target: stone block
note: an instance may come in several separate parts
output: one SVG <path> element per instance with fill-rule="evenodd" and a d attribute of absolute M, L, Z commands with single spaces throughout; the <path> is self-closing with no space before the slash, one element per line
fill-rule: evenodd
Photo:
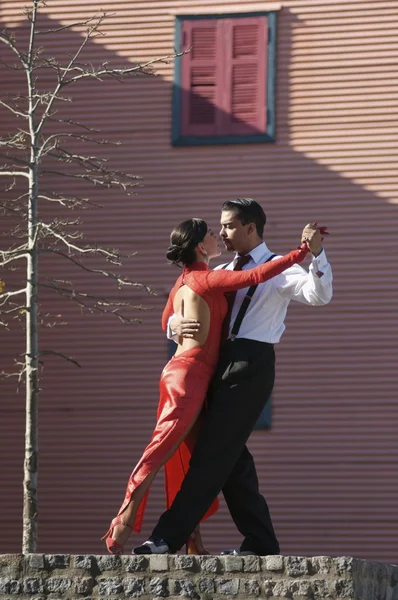
<path fill-rule="evenodd" d="M 1 577 L 0 580 L 0 593 L 5 594 L 19 594 L 21 590 L 21 584 L 19 580 L 8 578 L 10 577 Z"/>
<path fill-rule="evenodd" d="M 308 565 L 308 558 L 304 557 L 295 556 L 285 557 L 285 562 L 286 570 L 287 574 L 291 577 L 297 577 L 309 574 Z"/>
<path fill-rule="evenodd" d="M 197 560 L 200 566 L 200 569 L 205 572 L 209 572 L 214 573 L 218 572 L 219 568 L 219 562 L 218 558 L 209 556 L 199 556 Z"/>
<path fill-rule="evenodd" d="M 222 557 L 221 562 L 225 564 L 224 565 L 225 572 L 239 572 L 243 571 L 243 558 L 238 556 L 228 555 L 224 555 L 226 556 Z"/>
<path fill-rule="evenodd" d="M 149 563 L 150 567 L 149 567 L 151 571 L 160 572 L 167 572 L 169 568 L 168 561 L 168 555 L 162 555 L 158 554 L 156 555 L 150 556 Z"/>
<path fill-rule="evenodd" d="M 74 558 L 73 562 L 75 569 L 91 570 L 94 561 L 94 557 L 90 555 L 75 555 Z"/>
<path fill-rule="evenodd" d="M 229 596 L 236 596 L 239 592 L 239 588 L 240 580 L 236 578 L 237 579 L 219 579 L 217 582 L 217 591 L 221 594 Z"/>
<path fill-rule="evenodd" d="M 30 554 L 29 556 L 28 554 L 29 567 L 35 569 L 45 569 L 45 555 L 43 554 Z"/>
<path fill-rule="evenodd" d="M 79 578 L 74 581 L 74 589 L 76 594 L 83 595 L 90 595 L 93 589 L 94 585 L 94 580 L 91 578 Z"/>
<path fill-rule="evenodd" d="M 103 572 L 117 570 L 121 567 L 121 557 L 114 555 L 98 555 L 96 558 L 97 565 L 100 571 Z"/>
<path fill-rule="evenodd" d="M 244 572 L 259 572 L 261 568 L 260 557 L 258 556 L 244 556 L 243 559 L 243 568 Z"/>
<path fill-rule="evenodd" d="M 334 562 L 336 566 L 337 575 L 341 576 L 344 575 L 350 575 L 352 572 L 354 568 L 356 560 L 354 558 L 350 557 L 339 557 L 334 560 Z"/>
<path fill-rule="evenodd" d="M 326 556 L 319 556 L 310 558 L 310 567 L 312 574 L 318 574 L 325 575 L 333 573 L 334 568 L 333 561 L 330 557 Z"/>
<path fill-rule="evenodd" d="M 214 579 L 210 578 L 201 578 L 198 580 L 198 584 L 199 592 L 204 595 L 210 594 L 208 595 L 214 594 L 215 590 L 215 586 Z"/>
<path fill-rule="evenodd" d="M 195 589 L 194 582 L 189 579 L 178 579 L 174 581 L 174 589 L 173 593 L 176 595 L 197 600 L 201 599 L 199 595 Z"/>
<path fill-rule="evenodd" d="M 51 555 L 46 555 L 45 558 L 47 565 L 49 569 L 61 569 L 68 568 L 70 565 L 70 555 L 53 555 L 49 554 Z"/>
<path fill-rule="evenodd" d="M 138 572 L 145 571 L 149 565 L 149 561 L 147 557 L 138 555 L 133 555 L 131 556 L 122 556 L 122 562 L 126 571 L 129 572 Z"/>
<path fill-rule="evenodd" d="M 241 579 L 241 587 L 243 586 L 244 595 L 247 596 L 259 596 L 261 592 L 261 589 L 260 584 L 258 580 L 245 580 Z"/>
<path fill-rule="evenodd" d="M 355 600 L 358 596 L 355 594 L 354 583 L 352 579 L 339 579 L 334 582 L 334 588 L 339 599 L 344 599 Z M 372 597 L 367 598 L 364 596 L 367 600 L 377 600 L 372 594 Z"/>
<path fill-rule="evenodd" d="M 273 572 L 277 572 L 281 573 L 284 569 L 284 557 L 280 555 L 272 555 L 263 557 L 262 562 L 263 569 Z"/>
<path fill-rule="evenodd" d="M 56 593 L 61 595 L 68 591 L 72 586 L 72 580 L 68 578 L 50 577 L 46 582 L 46 588 L 48 592 Z"/>
<path fill-rule="evenodd" d="M 128 577 L 123 580 L 123 584 L 125 596 L 130 597 L 137 598 L 145 594 L 145 579 L 139 578 Z"/>
<path fill-rule="evenodd" d="M 155 597 L 166 597 L 169 595 L 169 591 L 168 580 L 165 578 L 152 578 L 149 583 L 150 593 Z"/>
<path fill-rule="evenodd" d="M 42 579 L 35 577 L 37 578 L 25 578 L 23 582 L 23 591 L 28 594 L 43 593 L 44 591 L 44 585 Z"/>
<path fill-rule="evenodd" d="M 312 579 L 310 584 L 311 586 L 313 596 L 315 600 L 319 600 L 328 599 L 333 597 L 329 589 L 328 583 L 325 579 L 321 579 L 317 580 Z"/>
<path fill-rule="evenodd" d="M 312 593 L 312 589 L 308 580 L 292 580 L 287 583 L 287 590 L 291 593 L 293 598 L 296 598 L 296 596 L 308 598 Z"/>
<path fill-rule="evenodd" d="M 98 580 L 98 592 L 99 596 L 105 597 L 110 596 L 117 595 L 122 593 L 123 589 L 120 578 L 114 577 L 109 577 Z"/>
<path fill-rule="evenodd" d="M 196 571 L 198 567 L 197 566 L 197 562 L 194 556 L 186 555 L 177 555 L 173 557 L 169 557 L 174 561 L 174 568 L 177 570 L 181 569 L 182 570 L 192 571 Z"/>
<path fill-rule="evenodd" d="M 7 554 L 3 555 L 0 555 L 0 571 L 4 568 L 8 569 L 7 570 L 11 569 L 18 570 L 21 568 L 21 563 L 24 557 L 20 554 Z"/>
<path fill-rule="evenodd" d="M 265 590 L 268 595 L 285 598 L 292 597 L 286 580 L 280 580 L 278 581 L 273 581 L 265 582 Z"/>

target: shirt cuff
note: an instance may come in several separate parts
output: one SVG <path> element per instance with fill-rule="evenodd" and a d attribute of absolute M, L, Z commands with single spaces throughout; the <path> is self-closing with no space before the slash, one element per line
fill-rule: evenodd
<path fill-rule="evenodd" d="M 167 330 L 166 334 L 168 339 L 176 341 L 175 340 L 176 336 L 176 332 L 175 332 L 171 329 L 170 324 L 171 321 L 174 316 L 174 314 L 170 317 L 169 317 L 167 325 Z"/>
<path fill-rule="evenodd" d="M 320 270 L 322 270 L 322 266 L 324 269 L 328 263 L 325 251 L 323 248 L 322 250 L 318 256 L 314 257 L 313 256 L 312 264 L 314 267 L 315 271 Z"/>
<path fill-rule="evenodd" d="M 317 256 L 313 258 L 310 268 L 313 273 L 319 277 L 322 277 L 323 273 L 324 273 L 328 266 L 328 263 L 325 251 L 326 250 L 322 249 L 321 253 Z"/>

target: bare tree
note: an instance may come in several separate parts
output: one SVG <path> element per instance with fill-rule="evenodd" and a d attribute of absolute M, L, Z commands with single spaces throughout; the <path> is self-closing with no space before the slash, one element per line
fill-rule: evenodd
<path fill-rule="evenodd" d="M 39 343 L 39 290 L 44 288 L 78 303 L 82 309 L 112 314 L 127 324 L 138 320 L 129 311 L 143 309 L 129 299 L 122 300 L 85 292 L 66 280 L 39 276 L 39 256 L 50 253 L 89 273 L 96 273 L 113 280 L 118 288 L 150 289 L 121 274 L 117 270 L 128 255 L 122 255 L 118 250 L 87 242 L 77 228 L 80 220 L 56 217 L 45 221 L 38 206 L 55 204 L 57 208 L 82 209 L 96 205 L 87 198 L 47 191 L 48 177 L 64 178 L 87 183 L 105 189 L 117 188 L 129 196 L 140 182 L 137 176 L 111 168 L 105 158 L 76 150 L 78 144 L 107 145 L 109 141 L 98 138 L 98 131 L 70 119 L 61 119 L 56 107 L 71 99 L 64 95 L 64 90 L 80 80 L 100 80 L 107 77 L 120 81 L 129 76 L 147 76 L 153 74 L 152 65 L 158 61 L 167 61 L 177 55 L 168 56 L 123 68 L 115 68 L 105 62 L 97 66 L 82 62 L 81 58 L 89 40 L 101 35 L 101 25 L 107 16 L 102 11 L 86 20 L 44 30 L 38 27 L 38 14 L 45 4 L 42 0 L 33 0 L 25 13 L 29 23 L 29 35 L 21 45 L 11 30 L 0 31 L 0 42 L 7 46 L 16 59 L 16 64 L 5 64 L 10 70 L 23 74 L 25 94 L 9 94 L 0 101 L 0 107 L 22 124 L 0 139 L 0 156 L 4 162 L 0 166 L 0 177 L 6 178 L 6 196 L 0 205 L 0 215 L 9 217 L 12 225 L 6 234 L 13 239 L 8 247 L 0 252 L 0 267 L 12 269 L 21 262 L 26 268 L 22 287 L 8 291 L 6 275 L 0 281 L 0 324 L 7 328 L 13 319 L 24 319 L 26 324 L 26 348 L 14 374 L 26 383 L 26 428 L 23 496 L 23 553 L 36 552 L 37 529 L 38 419 L 39 367 L 45 355 L 52 354 L 78 364 L 75 359 L 56 349 L 41 349 Z M 43 46 L 37 46 L 38 37 L 45 38 L 49 34 L 59 34 L 71 28 L 78 28 L 82 35 L 80 44 L 65 64 L 51 56 L 46 56 Z M 52 74 L 54 82 L 50 92 L 39 86 L 40 76 L 43 72 Z M 102 259 L 104 266 L 92 263 L 95 259 Z"/>

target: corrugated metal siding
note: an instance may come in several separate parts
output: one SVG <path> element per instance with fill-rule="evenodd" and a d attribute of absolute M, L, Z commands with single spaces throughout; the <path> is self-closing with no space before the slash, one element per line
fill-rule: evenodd
<path fill-rule="evenodd" d="M 284 554 L 349 554 L 396 563 L 396 547 L 398 484 L 396 475 L 398 410 L 397 405 L 396 344 L 398 329 L 395 309 L 398 287 L 395 276 L 397 190 L 397 32 L 398 1 L 286 0 L 278 19 L 277 111 L 277 144 L 258 145 L 170 148 L 172 63 L 160 66 L 157 79 L 140 78 L 128 83 L 81 84 L 74 90 L 75 108 L 66 107 L 66 114 L 77 114 L 80 122 L 101 127 L 103 136 L 123 141 L 122 147 L 111 150 L 112 164 L 143 176 L 144 187 L 130 201 L 115 193 L 98 194 L 108 208 L 90 214 L 89 235 L 101 242 L 140 252 L 129 268 L 138 281 L 156 286 L 158 298 L 138 297 L 153 310 L 139 327 L 127 328 L 110 319 L 89 316 L 84 320 L 73 306 L 51 301 L 51 312 L 61 312 L 70 325 L 43 333 L 44 343 L 80 359 L 82 370 L 48 359 L 42 380 L 40 454 L 40 552 L 101 552 L 104 548 L 98 539 L 121 501 L 127 476 L 149 437 L 154 420 L 159 373 L 166 358 L 166 346 L 159 327 L 160 310 L 176 271 L 167 268 L 163 258 L 169 232 L 175 223 L 195 213 L 217 224 L 220 204 L 227 198 L 246 195 L 261 201 L 268 215 L 267 242 L 274 251 L 283 252 L 295 244 L 302 224 L 318 217 L 334 234 L 326 244 L 335 275 L 335 298 L 329 306 L 317 310 L 291 304 L 285 337 L 277 350 L 277 383 L 274 395 L 272 431 L 254 433 L 250 442 L 258 467 L 261 485 L 270 505 Z M 85 60 L 121 62 L 171 54 L 174 40 L 174 11 L 214 11 L 214 2 L 145 1 L 103 2 L 102 7 L 111 13 L 104 37 L 88 47 Z M 2 478 L 0 552 L 14 552 L 20 549 L 21 492 L 24 418 L 22 393 L 16 397 L 11 383 L 3 384 L 0 453 L 4 467 Z M 224 507 L 204 528 L 206 541 L 212 552 L 237 543 L 239 539 Z M 96 12 L 98 4 L 92 0 L 82 3 L 61 1 L 48 4 L 47 15 L 53 22 L 69 23 L 72 16 L 79 19 Z M 151 528 L 164 506 L 161 476 L 153 486 L 143 536 Z M 8 26 L 19 26 L 22 2 L 13 0 L 0 5 L 0 20 Z M 57 52 L 66 51 L 79 40 L 76 32 L 58 38 Z M 218 11 L 244 10 L 249 4 L 236 0 L 216 3 Z M 22 343 L 15 335 L 4 337 L 11 350 L 21 351 Z M 250 9 L 264 7 L 264 3 L 250 1 Z M 71 183 L 67 193 L 78 192 Z"/>

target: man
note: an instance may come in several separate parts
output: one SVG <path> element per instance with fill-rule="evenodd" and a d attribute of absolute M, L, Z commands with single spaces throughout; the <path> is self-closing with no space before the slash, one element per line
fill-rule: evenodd
<path fill-rule="evenodd" d="M 222 345 L 217 369 L 208 393 L 208 407 L 191 460 L 190 468 L 172 505 L 161 517 L 148 541 L 133 550 L 136 554 L 174 552 L 181 548 L 216 496 L 222 490 L 233 520 L 244 538 L 239 551 L 226 551 L 226 553 L 267 555 L 279 553 L 279 544 L 275 535 L 266 501 L 259 491 L 256 471 L 253 459 L 245 445 L 271 393 L 274 382 L 274 344 L 278 343 L 285 328 L 284 321 L 289 301 L 294 300 L 315 306 L 327 304 L 332 296 L 332 273 L 322 246 L 321 232 L 314 223 L 306 226 L 301 240 L 306 240 L 313 257 L 308 274 L 300 265 L 295 265 L 273 279 L 257 286 L 243 319 L 240 308 L 248 290 L 241 290 L 236 293 L 230 320 L 229 339 Z M 251 268 L 274 257 L 263 241 L 263 231 L 266 219 L 263 209 L 255 200 L 246 198 L 225 202 L 222 207 L 220 234 L 227 250 L 236 253 L 235 259 L 225 268 L 234 269 L 237 263 L 247 262 L 242 268 Z M 175 317 L 171 324 L 179 335 L 192 337 L 200 325 L 194 321 Z"/>

